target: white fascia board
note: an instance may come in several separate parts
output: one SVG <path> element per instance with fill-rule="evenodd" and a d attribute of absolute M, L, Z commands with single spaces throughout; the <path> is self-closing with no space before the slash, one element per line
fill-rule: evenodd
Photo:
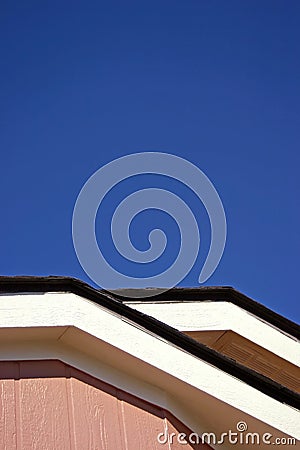
<path fill-rule="evenodd" d="M 143 302 L 124 302 L 129 306 L 137 310 L 155 318 L 171 326 L 180 331 L 196 331 L 231 330 L 247 339 L 295 365 L 300 366 L 300 343 L 294 337 L 290 336 L 245 310 L 229 302 L 224 302 L 202 301 L 200 302 Z"/>
<path fill-rule="evenodd" d="M 156 374 L 167 374 L 169 378 L 188 386 L 263 422 L 274 428 L 299 439 L 300 435 L 299 425 L 300 417 L 299 411 L 268 396 L 244 382 L 177 347 L 122 317 L 86 299 L 70 293 L 48 293 L 46 294 L 4 295 L 0 296 L 0 328 L 49 327 L 68 327 L 81 330 L 99 341 L 99 346 L 104 345 L 142 364 L 132 365 L 131 371 L 137 371 L 137 376 L 141 367 L 149 367 L 149 373 L 154 375 L 153 384 L 160 378 Z M 101 359 L 102 355 L 99 350 L 96 356 Z M 67 335 L 67 331 L 60 339 Z"/>
<path fill-rule="evenodd" d="M 7 342 L 0 346 L 0 360 L 22 361 L 27 360 L 46 360 L 57 359 L 111 385 L 168 411 L 192 430 L 199 435 L 214 432 L 218 438 L 223 433 L 230 430 L 236 431 L 237 425 L 241 420 L 246 423 L 249 431 L 259 433 L 261 437 L 267 432 L 274 437 L 281 438 L 287 437 L 286 433 L 258 420 L 256 417 L 243 413 L 239 410 L 204 393 L 160 371 L 154 372 L 149 375 L 149 365 L 144 371 L 138 359 L 131 361 L 127 354 L 127 371 L 120 368 L 113 363 L 119 360 L 119 353 L 116 354 L 114 361 L 111 359 L 111 365 L 104 363 L 102 350 L 106 347 L 103 342 L 99 342 L 101 357 L 100 361 L 90 354 L 80 352 L 75 348 L 64 344 L 64 337 L 70 333 L 67 341 L 76 341 L 80 339 L 83 348 L 88 341 L 82 342 L 82 338 L 84 333 L 72 327 L 67 327 L 62 337 L 56 343 L 42 340 L 26 341 L 27 329 L 23 331 L 23 339 L 19 342 Z M 233 447 L 225 440 L 224 444 L 213 446 L 217 450 L 228 450 Z M 115 353 L 109 348 L 110 357 Z M 266 445 L 261 444 L 260 448 L 267 449 Z M 42 335 L 44 329 L 40 329 Z M 48 337 L 46 332 L 44 337 Z M 162 428 L 159 432 L 164 432 Z M 91 337 L 86 335 L 87 339 Z"/>

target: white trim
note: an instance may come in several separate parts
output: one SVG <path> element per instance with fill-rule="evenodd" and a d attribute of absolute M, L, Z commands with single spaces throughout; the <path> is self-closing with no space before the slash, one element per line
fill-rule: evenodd
<path fill-rule="evenodd" d="M 143 382 L 156 387 L 157 392 L 164 391 L 169 398 L 173 398 L 175 403 L 185 405 L 192 422 L 201 423 L 216 424 L 216 410 L 231 412 L 230 418 L 235 416 L 241 420 L 241 415 L 245 414 L 264 424 L 300 439 L 299 424 L 300 416 L 299 411 L 273 399 L 236 378 L 197 358 L 122 317 L 86 299 L 70 293 L 49 293 L 41 295 L 26 294 L 0 297 L 0 328 L 6 329 L 11 328 L 24 330 L 24 338 L 29 326 L 45 329 L 45 327 L 65 327 L 62 333 L 57 332 L 56 342 L 63 346 L 67 346 L 87 355 L 94 360 L 97 367 L 104 364 Z M 0 355 L 1 359 L 14 358 L 13 346 L 2 346 Z M 35 351 L 45 355 L 45 348 L 38 345 Z M 217 428 L 224 427 L 224 417 L 223 413 Z M 77 359 L 73 358 L 72 365 L 77 365 Z M 143 398 L 143 389 L 137 394 Z M 22 347 L 18 344 L 16 350 Z"/>
<path fill-rule="evenodd" d="M 205 432 L 215 432 L 217 436 L 230 429 L 236 430 L 235 426 L 241 419 L 247 423 L 249 430 L 254 431 L 261 434 L 270 433 L 275 437 L 287 436 L 285 434 L 267 424 L 260 421 L 255 417 L 250 416 L 201 392 L 196 392 L 191 386 L 178 384 L 172 387 L 173 392 L 179 386 L 182 393 L 186 398 L 188 404 L 180 403 L 172 393 L 147 382 L 143 379 L 103 363 L 103 362 L 66 345 L 62 344 L 60 340 L 52 342 L 42 340 L 36 341 L 26 341 L 27 331 L 23 329 L 23 338 L 22 342 L 7 343 L 0 347 L 0 360 L 13 361 L 57 359 L 90 375 L 120 389 L 170 412 L 192 430 L 200 435 Z M 72 328 L 68 328 L 72 335 L 72 339 L 82 339 L 82 332 Z M 224 445 L 213 448 L 227 450 L 232 446 Z M 77 331 L 80 335 L 76 338 Z M 170 386 L 174 383 L 172 379 Z"/>
<path fill-rule="evenodd" d="M 299 342 L 294 337 L 290 336 L 264 321 L 239 307 L 229 302 L 222 302 L 202 301 L 200 302 L 138 302 L 124 302 L 129 306 L 137 310 L 153 317 L 181 331 L 196 331 L 231 330 L 280 357 L 300 367 L 300 347 Z"/>

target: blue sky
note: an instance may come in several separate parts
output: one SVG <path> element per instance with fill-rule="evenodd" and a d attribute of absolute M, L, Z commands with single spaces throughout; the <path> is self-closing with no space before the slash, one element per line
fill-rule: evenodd
<path fill-rule="evenodd" d="M 0 81 L 1 172 L 0 273 L 4 275 L 71 275 L 92 283 L 79 264 L 73 248 L 71 230 L 72 211 L 78 194 L 85 181 L 99 168 L 113 159 L 132 153 L 148 151 L 167 152 L 186 158 L 198 166 L 213 182 L 220 195 L 226 212 L 228 227 L 227 243 L 221 263 L 206 285 L 231 285 L 291 319 L 299 320 L 299 296 L 297 289 L 299 274 L 299 225 L 300 59 L 300 6 L 298 1 L 176 1 L 63 1 L 4 1 L 0 5 L 1 62 Z M 162 213 L 146 214 L 136 220 L 136 230 L 132 229 L 133 242 L 142 249 L 148 237 L 144 232 L 161 223 L 168 233 L 171 244 L 162 262 L 166 264 L 174 258 L 178 244 L 178 229 L 170 218 Z M 164 187 L 167 180 L 148 176 L 142 180 L 136 177 L 114 193 L 101 212 L 102 222 L 109 224 L 110 209 L 117 195 L 130 192 L 154 182 Z M 182 282 L 181 286 L 194 286 L 209 245 L 209 223 L 204 209 L 198 217 L 204 243 L 196 265 Z M 192 208 L 196 200 L 189 191 L 173 183 L 172 189 L 179 191 Z M 101 228 L 98 240 L 107 245 L 105 230 Z M 108 248 L 113 263 L 117 256 Z"/>

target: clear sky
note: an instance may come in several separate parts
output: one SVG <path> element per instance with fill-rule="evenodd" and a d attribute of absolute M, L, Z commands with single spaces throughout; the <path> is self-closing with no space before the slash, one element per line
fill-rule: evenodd
<path fill-rule="evenodd" d="M 203 0 L 99 1 L 2 1 L 0 7 L 1 61 L 0 79 L 1 139 L 1 170 L 0 273 L 4 275 L 70 275 L 91 283 L 77 260 L 72 243 L 71 224 L 73 207 L 80 189 L 93 172 L 113 159 L 131 153 L 149 151 L 168 152 L 186 158 L 198 166 L 211 179 L 219 193 L 225 208 L 228 226 L 227 244 L 220 265 L 205 285 L 231 285 L 276 311 L 298 322 L 300 311 L 298 290 L 300 241 L 299 231 L 300 53 L 300 3 L 294 0 L 226 1 Z M 178 228 L 165 213 L 149 213 L 136 220 L 136 231 L 132 228 L 133 242 L 142 249 L 146 246 L 148 231 L 161 221 L 169 234 L 170 244 L 162 262 L 175 257 L 178 246 Z M 199 269 L 209 245 L 209 222 L 203 209 L 199 218 L 203 244 L 196 266 L 182 282 L 181 286 L 196 286 Z M 123 195 L 155 181 L 164 187 L 167 180 L 146 176 L 147 180 L 136 177 L 111 195 Z M 107 200 L 96 222 L 109 225 L 109 214 L 114 201 Z M 195 199 L 192 194 L 174 183 L 172 188 L 181 190 L 181 194 L 193 209 Z M 103 227 L 97 239 L 108 246 L 109 240 Z M 117 259 L 113 250 L 106 252 Z"/>

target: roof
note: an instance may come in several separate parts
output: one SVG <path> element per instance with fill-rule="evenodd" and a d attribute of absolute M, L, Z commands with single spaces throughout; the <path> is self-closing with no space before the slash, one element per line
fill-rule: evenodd
<path fill-rule="evenodd" d="M 78 279 L 70 277 L 58 276 L 37 277 L 35 276 L 0 276 L 0 293 L 45 292 L 72 292 L 87 298 L 97 303 L 100 303 L 114 310 L 119 311 L 116 304 L 130 301 L 149 302 L 158 301 L 156 302 L 174 301 L 178 300 L 183 301 L 205 301 L 209 300 L 214 302 L 225 301 L 234 304 L 251 313 L 272 325 L 300 340 L 300 325 L 275 312 L 258 302 L 254 300 L 230 286 L 226 286 L 187 288 L 173 288 L 161 293 L 159 288 L 146 288 L 147 291 L 151 290 L 158 293 L 151 296 L 144 297 L 139 294 L 144 290 L 136 289 L 120 289 L 110 292 L 97 289 Z M 109 299 L 109 303 L 105 302 Z"/>
<path fill-rule="evenodd" d="M 184 334 L 172 327 L 134 309 L 124 304 L 124 291 L 117 291 L 110 293 L 96 289 L 77 279 L 66 277 L 0 277 L 0 293 L 22 293 L 37 292 L 41 293 L 52 292 L 71 292 L 92 301 L 108 310 L 120 315 L 196 357 L 208 363 L 237 378 L 274 399 L 293 407 L 300 408 L 300 395 L 276 382 L 242 365 Z M 294 337 L 300 339 L 300 327 L 295 323 L 274 312 L 230 287 L 202 287 L 200 288 L 174 288 L 163 293 L 159 293 L 154 297 L 156 301 L 175 301 L 179 299 L 183 301 L 196 301 L 208 300 L 217 302 L 226 300 L 248 311 Z M 133 291 L 133 302 L 139 291 Z M 126 291 L 126 301 L 128 301 L 128 291 Z M 147 298 L 143 299 L 147 303 Z"/>

